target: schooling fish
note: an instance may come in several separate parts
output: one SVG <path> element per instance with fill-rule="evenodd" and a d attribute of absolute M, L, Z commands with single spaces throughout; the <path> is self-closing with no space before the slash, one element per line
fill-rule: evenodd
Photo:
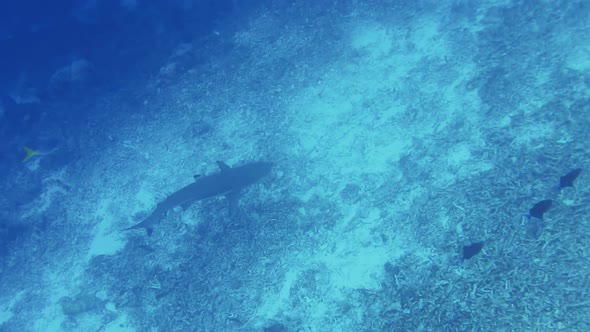
<path fill-rule="evenodd" d="M 482 249 L 484 245 L 483 241 L 479 242 L 477 242 L 467 245 L 463 246 L 463 260 L 468 260 L 470 259 L 479 253 Z"/>
<path fill-rule="evenodd" d="M 581 168 L 576 168 L 571 171 L 565 175 L 560 177 L 559 189 L 562 189 L 566 187 L 573 187 L 573 183 L 580 174 L 582 170 Z"/>
<path fill-rule="evenodd" d="M 529 214 L 528 217 L 534 217 L 539 219 L 543 219 L 543 215 L 551 208 L 553 201 L 550 199 L 546 199 L 548 200 L 543 200 L 537 203 L 529 210 Z"/>

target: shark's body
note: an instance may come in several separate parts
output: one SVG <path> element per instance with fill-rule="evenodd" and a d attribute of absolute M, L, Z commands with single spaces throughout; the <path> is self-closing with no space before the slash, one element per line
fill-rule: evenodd
<path fill-rule="evenodd" d="M 152 233 L 153 225 L 159 221 L 170 210 L 176 207 L 181 206 L 185 207 L 197 201 L 216 196 L 223 195 L 228 195 L 228 198 L 234 200 L 239 191 L 244 188 L 255 183 L 260 179 L 269 173 L 272 167 L 272 163 L 264 162 L 256 162 L 233 168 L 231 168 L 222 162 L 218 161 L 220 172 L 205 176 L 195 176 L 195 181 L 168 196 L 167 198 L 157 204 L 156 209 L 145 219 L 140 223 L 126 229 L 127 230 L 145 228 L 149 236 Z"/>

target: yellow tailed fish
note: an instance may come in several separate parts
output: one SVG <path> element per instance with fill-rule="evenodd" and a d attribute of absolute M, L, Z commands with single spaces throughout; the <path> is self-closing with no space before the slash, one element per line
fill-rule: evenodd
<path fill-rule="evenodd" d="M 31 148 L 24 146 L 23 147 L 24 151 L 25 149 L 26 155 L 22 161 L 24 163 L 31 159 L 34 156 L 39 154 L 39 151 L 31 149 Z"/>

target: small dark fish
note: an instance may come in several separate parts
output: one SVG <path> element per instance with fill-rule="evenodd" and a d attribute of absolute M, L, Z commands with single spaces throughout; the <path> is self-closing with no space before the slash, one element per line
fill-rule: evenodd
<path fill-rule="evenodd" d="M 467 260 L 478 254 L 482 249 L 484 245 L 483 241 L 479 242 L 477 242 L 467 245 L 463 246 L 463 260 Z"/>
<path fill-rule="evenodd" d="M 553 201 L 550 199 L 546 199 L 548 200 L 543 200 L 535 204 L 529 211 L 529 217 L 534 217 L 539 219 L 543 219 L 543 215 L 551 208 Z"/>
<path fill-rule="evenodd" d="M 582 170 L 581 168 L 576 168 L 560 178 L 559 188 L 561 189 L 567 187 L 573 187 L 573 183 L 580 174 Z"/>

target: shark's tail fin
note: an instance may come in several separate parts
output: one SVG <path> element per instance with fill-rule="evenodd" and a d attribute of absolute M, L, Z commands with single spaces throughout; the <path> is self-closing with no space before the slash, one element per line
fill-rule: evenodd
<path fill-rule="evenodd" d="M 135 225 L 125 229 L 122 230 L 128 230 L 139 229 L 144 228 L 146 231 L 148 236 L 152 236 L 151 235 L 153 231 L 153 225 L 161 219 L 165 212 L 165 211 L 164 207 L 163 209 L 160 204 L 158 204 L 157 208 L 146 218 L 141 222 Z"/>
<path fill-rule="evenodd" d="M 151 236 L 153 232 L 153 226 L 143 225 L 143 223 L 141 223 L 127 228 L 121 230 L 124 231 L 138 229 L 145 228 L 146 232 L 148 236 Z"/>

